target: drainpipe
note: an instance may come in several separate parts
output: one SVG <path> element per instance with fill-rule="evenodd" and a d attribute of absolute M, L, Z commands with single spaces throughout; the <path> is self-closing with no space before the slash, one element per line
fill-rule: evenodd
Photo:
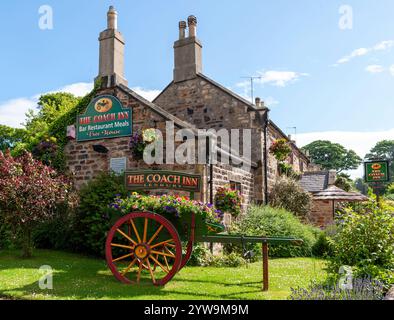
<path fill-rule="evenodd" d="M 264 133 L 264 189 L 265 201 L 265 205 L 269 205 L 268 192 L 268 160 L 267 158 L 268 154 L 267 150 L 268 146 L 268 133 L 269 115 L 269 111 L 267 108 L 267 110 L 264 117 L 264 123 L 263 127 Z"/>

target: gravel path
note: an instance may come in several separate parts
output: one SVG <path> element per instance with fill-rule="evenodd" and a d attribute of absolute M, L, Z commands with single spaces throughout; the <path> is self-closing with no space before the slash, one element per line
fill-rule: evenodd
<path fill-rule="evenodd" d="M 394 287 L 392 287 L 387 294 L 385 298 L 385 300 L 393 300 L 394 302 Z"/>

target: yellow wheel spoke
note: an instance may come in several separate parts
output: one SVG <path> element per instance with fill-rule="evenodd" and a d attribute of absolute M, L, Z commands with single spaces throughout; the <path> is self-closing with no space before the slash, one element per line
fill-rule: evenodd
<path fill-rule="evenodd" d="M 164 259 L 166 264 L 167 269 L 170 269 L 170 267 L 166 256 L 163 256 Z"/>
<path fill-rule="evenodd" d="M 120 261 L 132 256 L 133 255 L 135 254 L 133 253 L 129 253 L 131 254 L 128 254 L 113 260 L 112 262 L 115 262 Z"/>
<path fill-rule="evenodd" d="M 151 259 L 158 265 L 159 265 L 162 270 L 168 274 L 169 273 L 169 269 L 168 271 L 169 268 L 167 269 L 156 259 L 152 256 L 149 258 Z"/>
<path fill-rule="evenodd" d="M 130 246 L 123 245 L 119 244 L 111 243 L 112 248 L 113 247 L 117 247 L 127 249 L 134 249 L 134 247 Z"/>
<path fill-rule="evenodd" d="M 175 255 L 162 252 L 155 251 L 151 251 L 152 254 L 156 254 L 158 255 L 165 256 L 173 258 L 175 258 Z"/>
<path fill-rule="evenodd" d="M 174 241 L 173 239 L 169 239 L 169 240 L 164 241 L 156 244 L 150 247 L 152 249 L 156 248 L 160 246 L 162 246 L 169 243 Z"/>
<path fill-rule="evenodd" d="M 121 273 L 122 276 L 124 276 L 127 272 L 131 271 L 130 270 L 138 260 L 136 259 L 134 259 L 126 269 L 122 272 Z"/>
<path fill-rule="evenodd" d="M 148 218 L 145 218 L 144 225 L 143 241 L 143 243 L 146 243 L 147 237 L 147 232 L 148 222 Z"/>
<path fill-rule="evenodd" d="M 154 285 L 156 282 L 153 271 L 150 264 L 149 260 L 147 257 L 146 261 L 148 265 L 148 268 Z"/>
<path fill-rule="evenodd" d="M 137 245 L 137 243 L 130 237 L 121 230 L 119 229 L 117 229 L 117 232 L 121 234 L 123 236 L 128 240 L 134 244 L 135 245 Z"/>
<path fill-rule="evenodd" d="M 171 254 L 175 256 L 173 252 L 169 250 L 165 245 L 164 248 L 169 254 Z"/>
<path fill-rule="evenodd" d="M 172 244 L 167 244 L 169 243 L 165 244 L 164 246 L 172 248 L 176 248 L 176 246 Z"/>
<path fill-rule="evenodd" d="M 141 273 L 143 266 L 143 265 L 142 261 L 139 261 L 139 267 L 137 277 L 137 284 L 138 284 L 140 283 Z"/>
<path fill-rule="evenodd" d="M 154 235 L 152 237 L 148 242 L 148 245 L 150 245 L 158 235 L 160 233 L 164 226 L 162 225 L 161 225 Z"/>
<path fill-rule="evenodd" d="M 138 232 L 133 220 L 131 219 L 130 218 L 130 222 L 137 237 L 139 243 L 141 243 L 141 239 Z"/>

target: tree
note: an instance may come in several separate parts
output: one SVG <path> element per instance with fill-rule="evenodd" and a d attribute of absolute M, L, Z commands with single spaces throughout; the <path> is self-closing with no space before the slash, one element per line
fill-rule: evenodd
<path fill-rule="evenodd" d="M 328 141 L 319 140 L 311 143 L 304 147 L 303 146 L 303 150 L 309 152 L 312 162 L 316 164 L 321 165 L 323 169 L 328 170 L 335 170 L 339 173 L 348 170 L 352 170 L 356 169 L 361 165 L 362 159 L 352 150 L 347 150 L 346 148 L 339 144 Z"/>
<path fill-rule="evenodd" d="M 4 152 L 8 149 L 12 149 L 15 145 L 23 140 L 25 134 L 25 130 L 21 129 L 18 129 L 10 127 L 4 125 L 0 125 L 0 151 Z"/>
<path fill-rule="evenodd" d="M 387 160 L 391 161 L 390 167 L 391 175 L 391 181 L 394 182 L 394 140 L 385 140 L 378 142 L 365 157 L 365 159 L 370 160 Z"/>
<path fill-rule="evenodd" d="M 39 161 L 33 159 L 32 155 L 26 152 L 17 158 L 12 157 L 8 150 L 5 155 L 0 151 L 0 211 L 7 224 L 11 225 L 15 228 L 20 231 L 23 236 L 22 242 L 23 250 L 23 256 L 28 258 L 32 256 L 32 232 L 37 224 L 49 219 L 54 215 L 57 205 L 67 202 L 71 193 L 71 184 L 66 177 L 59 175 L 52 169 Z"/>
<path fill-rule="evenodd" d="M 286 209 L 287 210 L 302 218 L 307 217 L 312 207 L 312 198 L 311 194 L 305 191 L 299 184 L 296 180 L 292 179 L 283 176 L 277 180 L 270 194 L 270 205 L 273 207 Z"/>
<path fill-rule="evenodd" d="M 27 117 L 25 126 L 29 137 L 29 142 L 38 143 L 48 132 L 54 122 L 71 110 L 77 105 L 80 99 L 69 93 L 63 93 L 51 93 L 43 95 L 39 98 L 38 105 L 38 113 L 34 112 L 34 110 L 29 110 L 25 117 Z"/>

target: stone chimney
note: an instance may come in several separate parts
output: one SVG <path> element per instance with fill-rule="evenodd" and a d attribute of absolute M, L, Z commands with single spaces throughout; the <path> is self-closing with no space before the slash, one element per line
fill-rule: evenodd
<path fill-rule="evenodd" d="M 255 106 L 258 108 L 265 109 L 265 102 L 258 97 L 256 97 L 255 100 Z"/>
<path fill-rule="evenodd" d="M 331 170 L 329 171 L 328 182 L 328 186 L 336 185 L 335 184 L 337 176 L 336 170 Z"/>
<path fill-rule="evenodd" d="M 110 6 L 107 16 L 107 29 L 100 33 L 99 40 L 100 45 L 99 62 L 99 76 L 95 79 L 102 79 L 104 87 L 110 87 L 121 84 L 128 85 L 124 75 L 124 52 L 125 42 L 122 34 L 117 29 L 117 12 L 113 6 Z"/>
<path fill-rule="evenodd" d="M 202 45 L 200 41 L 197 37 L 197 20 L 195 16 L 189 16 L 187 22 L 189 30 L 188 37 L 186 37 L 186 21 L 179 21 L 179 40 L 174 43 L 175 68 L 174 69 L 174 82 L 179 82 L 195 78 L 197 74 L 202 72 Z"/>

